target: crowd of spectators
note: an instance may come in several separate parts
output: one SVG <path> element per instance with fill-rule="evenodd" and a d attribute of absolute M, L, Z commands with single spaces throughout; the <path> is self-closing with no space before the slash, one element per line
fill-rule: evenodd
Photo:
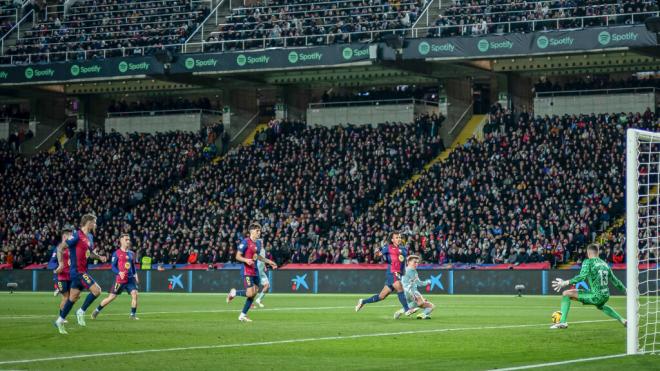
<path fill-rule="evenodd" d="M 139 259 L 148 255 L 154 264 L 217 263 L 235 262 L 235 247 L 251 221 L 262 223 L 265 249 L 277 263 L 377 263 L 375 253 L 392 230 L 400 230 L 411 253 L 419 254 L 426 263 L 461 263 L 472 264 L 549 262 L 554 265 L 585 258 L 585 247 L 623 213 L 624 191 L 625 129 L 632 127 L 658 131 L 658 119 L 653 112 L 544 117 L 535 117 L 527 113 L 516 114 L 495 105 L 485 129 L 483 142 L 473 139 L 453 151 L 448 158 L 422 172 L 422 167 L 444 149 L 439 135 L 432 130 L 443 117 L 419 116 L 413 124 L 386 123 L 375 126 L 308 127 L 304 122 L 271 121 L 268 128 L 256 136 L 254 144 L 233 149 L 220 161 L 201 161 L 205 135 L 176 133 L 153 136 L 91 133 L 81 136 L 77 153 L 40 154 L 32 158 L 17 157 L 0 145 L 3 179 L 8 179 L 1 198 L 12 201 L 0 208 L 0 242 L 17 267 L 44 260 L 62 222 L 74 222 L 79 214 L 92 210 L 100 213 L 96 242 L 102 254 L 109 255 L 120 232 L 130 232 Z M 622 231 L 616 229 L 604 241 L 603 257 L 614 264 L 624 259 Z M 415 181 L 395 192 L 416 173 Z"/>
<path fill-rule="evenodd" d="M 286 37 L 286 46 L 320 45 L 370 40 L 374 31 L 379 35 L 392 34 L 387 30 L 403 30 L 412 26 L 423 11 L 426 0 L 314 0 L 310 1 L 296 0 L 264 0 L 250 6 L 232 9 L 232 14 L 226 18 L 226 23 L 218 25 L 217 31 L 211 34 L 207 41 L 219 44 L 209 46 L 209 50 L 229 50 L 284 46 Z"/>
<path fill-rule="evenodd" d="M 660 88 L 660 79 L 652 78 L 639 78 L 635 76 L 631 76 L 627 78 L 617 79 L 613 79 L 606 75 L 602 76 L 595 76 L 588 78 L 572 79 L 562 83 L 556 82 L 551 82 L 550 80 L 540 81 L 534 87 L 535 92 L 551 92 L 568 91 L 589 90 L 612 89 L 635 88 L 647 87 Z"/>
<path fill-rule="evenodd" d="M 434 24 L 436 27 L 429 30 L 429 35 L 443 37 L 466 35 L 482 35 L 496 33 L 544 31 L 544 30 L 563 29 L 643 23 L 646 18 L 652 16 L 658 9 L 657 2 L 646 0 L 624 0 L 620 1 L 606 0 L 570 0 L 526 1 L 491 0 L 453 0 L 452 4 L 445 11 L 443 15 L 439 15 Z M 645 13 L 631 16 L 635 13 Z"/>
<path fill-rule="evenodd" d="M 280 263 L 290 261 L 294 251 L 311 251 L 314 246 L 330 246 L 329 233 L 367 210 L 386 194 L 400 185 L 443 148 L 438 134 L 430 137 L 430 125 L 421 120 L 414 124 L 381 124 L 376 127 L 356 126 L 310 128 L 303 122 L 272 121 L 268 129 L 257 135 L 254 145 L 231 150 L 220 163 L 206 163 L 171 188 L 158 193 L 149 202 L 132 209 L 130 223 L 125 219 L 115 219 L 103 228 L 109 239 L 121 230 L 131 230 L 137 245 L 138 259 L 147 254 L 156 263 L 221 263 L 234 261 L 236 244 L 240 235 L 244 235 L 249 222 L 256 220 L 264 225 L 264 243 L 268 251 Z"/>
<path fill-rule="evenodd" d="M 63 11 L 48 13 L 46 21 L 39 12 L 39 21 L 4 53 L 15 63 L 31 63 L 151 54 L 168 46 L 183 43 L 211 11 L 204 3 L 190 0 L 151 0 L 141 1 L 119 0 L 84 0 L 73 4 L 65 17 Z M 234 7 L 228 17 L 207 37 L 205 50 L 210 51 L 332 44 L 381 39 L 386 35 L 394 33 L 403 35 L 422 14 L 429 0 L 265 0 L 249 3 L 242 7 Z M 649 0 L 551 0 L 531 1 L 479 0 L 455 0 L 435 21 L 429 31 L 429 36 L 483 35 L 492 33 L 525 32 L 625 24 L 639 24 L 659 10 L 657 2 Z M 12 27 L 11 17 L 0 16 L 0 34 Z M 0 9 L 0 15 L 15 10 L 10 6 Z"/>
<path fill-rule="evenodd" d="M 346 102 L 374 101 L 385 100 L 409 99 L 411 98 L 432 102 L 438 102 L 438 87 L 418 87 L 405 85 L 392 88 L 374 88 L 356 92 L 350 94 L 346 93 L 328 94 L 326 91 L 321 98 L 321 103 Z"/>
<path fill-rule="evenodd" d="M 16 45 L 8 48 L 5 54 L 13 57 L 13 63 L 34 63 L 49 61 L 78 60 L 98 58 L 152 54 L 166 46 L 183 43 L 209 13 L 208 7 L 202 2 L 194 3 L 190 0 L 150 0 L 142 1 L 120 0 L 85 0 L 76 2 L 65 16 L 63 12 L 49 14 L 47 21 L 36 22 L 33 27 L 17 40 Z"/>
<path fill-rule="evenodd" d="M 171 111 L 191 109 L 202 109 L 206 110 L 217 109 L 220 107 L 215 107 L 208 98 L 204 97 L 190 100 L 190 99 L 180 97 L 175 99 L 171 98 L 154 100 L 142 100 L 128 101 L 124 100 L 112 101 L 108 107 L 108 112 L 111 113 L 143 112 L 152 111 Z"/>
<path fill-rule="evenodd" d="M 326 188 L 325 177 L 307 169 L 300 157 L 283 155 L 287 153 L 309 155 L 298 147 L 312 138 L 299 136 L 311 129 L 285 123 L 264 133 L 253 149 L 236 151 L 227 163 L 226 175 L 215 180 L 201 176 L 212 171 L 202 170 L 190 179 L 185 180 L 175 194 L 165 193 L 151 202 L 156 212 L 144 205 L 141 215 L 151 223 L 145 232 L 144 226 L 137 226 L 142 242 L 138 256 L 150 255 L 160 263 L 203 263 L 232 262 L 238 237 L 249 220 L 259 220 L 264 226 L 264 241 L 270 256 L 280 263 L 369 263 L 377 261 L 374 253 L 392 229 L 401 229 L 410 249 L 428 263 L 504 263 L 517 264 L 549 261 L 552 265 L 584 259 L 586 245 L 595 239 L 623 209 L 623 166 L 624 130 L 630 126 L 656 130 L 656 117 L 653 113 L 533 118 L 527 114 L 515 115 L 500 108 L 492 117 L 484 142 L 471 141 L 454 152 L 447 161 L 434 166 L 412 186 L 395 195 L 385 191 L 399 185 L 376 179 L 356 187 Z M 621 238 L 604 243 L 603 257 L 611 262 L 620 261 L 622 252 Z M 351 190 L 364 188 L 370 184 L 381 184 L 374 196 L 355 197 Z M 418 121 L 417 131 L 424 133 L 430 120 L 426 118 Z M 374 174 L 354 166 L 347 174 Z M 352 152 L 341 152 L 330 164 L 336 163 Z M 273 150 L 261 153 L 261 146 L 274 144 Z M 279 143 L 283 138 L 278 132 L 291 134 L 286 143 Z M 253 169 L 253 171 L 235 171 L 236 178 L 228 174 L 232 169 Z M 329 151 L 310 151 L 321 158 Z M 412 175 L 411 171 L 400 172 L 403 180 Z M 280 178 L 292 166 L 294 171 L 288 177 Z M 243 151 L 251 154 L 238 162 Z M 346 159 L 344 169 L 350 169 L 351 161 Z M 257 174 L 247 179 L 241 174 Z M 423 159 L 410 168 L 418 168 Z"/>
<path fill-rule="evenodd" d="M 660 216 L 657 212 L 660 208 L 660 200 L 657 196 L 660 170 L 660 143 L 650 143 L 646 141 L 640 141 L 638 149 L 638 216 L 638 245 L 639 253 L 638 258 L 641 265 L 659 263 L 660 240 L 658 236 L 658 230 L 660 226 Z M 602 236 L 600 242 L 604 249 L 600 256 L 610 262 L 620 264 L 625 262 L 626 254 L 626 224 L 622 222 L 617 224 Z M 648 279 L 648 275 L 640 278 L 641 281 Z M 656 124 L 655 131 L 659 129 Z"/>
<path fill-rule="evenodd" d="M 656 116 L 650 110 L 642 114 L 608 114 L 584 116 L 534 117 L 526 113 L 515 115 L 499 108 L 491 117 L 483 143 L 472 140 L 452 153 L 447 161 L 438 164 L 402 193 L 387 196 L 380 207 L 374 208 L 356 223 L 350 224 L 341 230 L 339 240 L 370 253 L 384 241 L 389 230 L 400 227 L 408 238 L 409 248 L 422 256 L 425 262 L 440 263 L 522 263 L 548 261 L 552 264 L 583 259 L 586 245 L 608 226 L 613 218 L 623 213 L 624 188 L 625 128 L 635 127 L 658 130 Z M 612 245 L 610 255 L 615 256 L 618 246 Z"/>
<path fill-rule="evenodd" d="M 125 216 L 124 212 L 147 199 L 160 188 L 166 187 L 185 175 L 196 162 L 202 161 L 206 140 L 198 133 L 174 132 L 154 135 L 134 134 L 126 136 L 115 133 L 103 133 L 99 131 L 80 132 L 76 136 L 77 150 L 73 152 L 58 151 L 54 153 L 44 152 L 31 157 L 19 156 L 9 151 L 7 142 L 1 141 L 0 148 L 2 158 L 0 200 L 0 248 L 5 254 L 5 263 L 9 258 L 16 268 L 47 261 L 50 248 L 58 240 L 60 228 L 66 223 L 77 224 L 81 215 L 88 212 L 95 212 L 99 218 L 100 253 L 110 256 L 115 245 L 109 237 L 104 240 L 106 231 L 102 225 L 118 215 Z"/>

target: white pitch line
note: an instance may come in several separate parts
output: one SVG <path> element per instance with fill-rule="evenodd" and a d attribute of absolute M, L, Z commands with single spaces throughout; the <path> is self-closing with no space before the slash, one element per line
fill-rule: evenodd
<path fill-rule="evenodd" d="M 64 356 L 6 361 L 0 361 L 0 365 L 21 364 L 39 362 L 57 361 L 98 357 L 118 356 L 153 353 L 183 351 L 232 348 L 275 345 L 297 343 L 340 340 L 405 335 L 425 334 L 462 331 L 495 330 L 501 329 L 524 328 L 546 326 L 548 324 L 527 324 L 525 325 L 509 325 L 476 327 L 450 328 L 406 331 L 383 333 L 365 334 L 312 338 L 306 338 L 283 340 L 248 343 L 226 344 L 207 345 L 186 347 L 178 347 L 158 349 L 148 349 L 120 352 L 93 353 Z M 593 320 L 589 321 L 570 322 L 574 325 L 578 324 L 604 322 L 609 322 L 614 320 Z"/>
<path fill-rule="evenodd" d="M 269 308 L 263 309 L 255 308 L 252 310 L 261 311 L 286 311 L 290 310 L 294 311 L 319 310 L 353 309 L 355 306 L 329 306 L 327 307 L 287 307 Z M 140 315 L 180 314 L 199 313 L 232 313 L 240 311 L 241 307 L 234 309 L 204 310 L 174 311 L 144 312 L 139 312 Z M 0 321 L 7 320 L 22 320 L 44 318 L 53 318 L 58 315 L 50 314 L 16 315 L 0 315 Z M 519 309 L 528 309 L 532 310 L 547 309 L 549 310 L 555 307 L 537 306 L 480 306 L 480 308 L 496 308 Z M 110 316 L 124 316 L 128 314 L 124 313 L 103 313 L 101 317 Z M 379 307 L 381 308 L 388 307 L 399 307 L 400 305 L 391 304 L 389 305 L 378 305 L 373 308 Z M 592 310 L 588 307 L 577 307 L 570 310 L 584 310 L 582 309 Z M 462 306 L 453 306 L 447 309 L 460 309 Z"/>
<path fill-rule="evenodd" d="M 354 309 L 356 306 L 329 306 L 327 307 L 289 307 L 269 308 L 263 309 L 255 308 L 254 310 L 259 312 L 264 311 L 286 311 L 323 310 L 346 309 Z M 235 309 L 205 310 L 177 311 L 147 312 L 139 312 L 139 315 L 168 314 L 208 313 L 231 313 L 238 312 L 243 308 L 237 308 Z M 36 314 L 34 315 L 0 316 L 0 320 L 15 320 L 41 318 L 56 318 L 57 314 Z M 103 313 L 99 316 L 123 316 L 128 315 L 125 313 L 109 313 L 107 314 Z M 395 305 L 380 305 L 377 307 L 400 307 L 400 305 Z"/>
<path fill-rule="evenodd" d="M 354 294 L 338 293 L 322 293 L 316 294 L 309 292 L 296 294 L 294 293 L 268 293 L 268 296 L 281 297 L 292 297 L 305 298 L 347 296 L 358 298 L 364 296 L 373 295 L 373 292 L 366 292 Z M 468 294 L 451 294 L 437 292 L 428 295 L 432 297 L 461 298 L 513 298 L 518 299 L 518 296 L 514 294 L 487 294 L 482 295 Z M 186 296 L 216 296 L 223 297 L 227 296 L 227 292 L 150 292 L 140 292 L 140 295 L 156 295 L 173 296 L 177 295 Z M 0 295 L 44 295 L 49 296 L 53 295 L 53 290 L 48 291 L 16 291 L 12 294 L 1 290 Z M 548 299 L 557 299 L 561 300 L 561 295 L 555 294 L 550 294 L 546 295 L 524 295 L 523 298 Z M 610 299 L 615 298 L 625 299 L 626 295 L 610 295 Z"/>
<path fill-rule="evenodd" d="M 495 369 L 489 371 L 507 371 L 529 369 L 556 366 L 577 363 L 608 359 L 625 357 L 628 354 L 617 354 L 615 355 L 611 355 L 594 357 L 577 359 L 562 361 L 547 363 L 537 364 L 521 366 L 507 368 Z"/>

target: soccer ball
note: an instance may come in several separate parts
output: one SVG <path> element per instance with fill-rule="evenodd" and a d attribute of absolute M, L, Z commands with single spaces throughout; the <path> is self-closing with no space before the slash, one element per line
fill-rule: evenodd
<path fill-rule="evenodd" d="M 552 323 L 556 324 L 560 322 L 562 314 L 562 312 L 560 311 L 556 311 L 551 315 Z"/>

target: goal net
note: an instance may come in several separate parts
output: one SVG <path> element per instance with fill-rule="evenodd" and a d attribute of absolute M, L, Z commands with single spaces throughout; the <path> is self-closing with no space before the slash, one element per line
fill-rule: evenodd
<path fill-rule="evenodd" d="M 626 250 L 627 272 L 627 315 L 628 319 L 627 338 L 627 354 L 648 353 L 660 352 L 660 299 L 658 295 L 658 283 L 660 276 L 658 266 L 660 239 L 660 151 L 660 134 L 630 128 L 627 132 L 626 165 Z"/>

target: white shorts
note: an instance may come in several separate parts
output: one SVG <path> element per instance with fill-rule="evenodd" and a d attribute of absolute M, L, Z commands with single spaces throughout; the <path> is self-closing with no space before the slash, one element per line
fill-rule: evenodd
<path fill-rule="evenodd" d="M 408 306 L 411 308 L 417 307 L 416 298 L 422 296 L 420 292 L 416 290 L 414 291 L 407 291 L 405 292 L 407 303 L 408 301 Z"/>

